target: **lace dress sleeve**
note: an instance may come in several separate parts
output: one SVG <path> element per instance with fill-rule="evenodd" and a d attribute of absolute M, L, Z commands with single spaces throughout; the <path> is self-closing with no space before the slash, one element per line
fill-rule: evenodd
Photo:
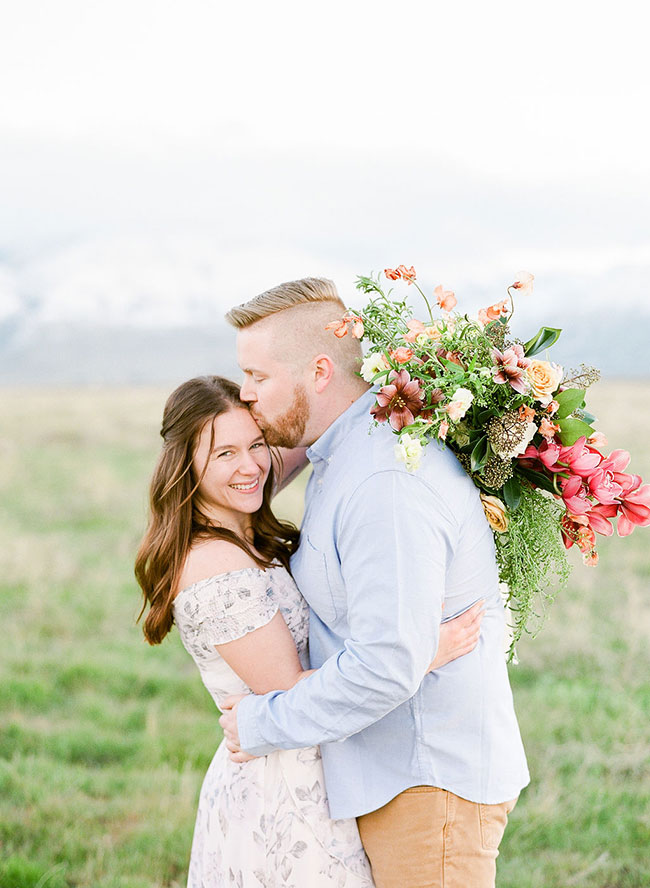
<path fill-rule="evenodd" d="M 279 608 L 273 598 L 271 582 L 268 574 L 258 568 L 247 568 L 198 582 L 180 593 L 175 602 L 174 611 L 175 620 L 184 642 L 194 655 L 215 654 L 214 646 L 235 640 L 269 623 Z"/>

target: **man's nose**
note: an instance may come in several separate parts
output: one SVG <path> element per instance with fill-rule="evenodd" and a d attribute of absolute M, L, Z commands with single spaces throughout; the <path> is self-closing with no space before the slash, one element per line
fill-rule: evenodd
<path fill-rule="evenodd" d="M 245 378 L 241 386 L 240 391 L 240 397 L 242 401 L 250 402 L 255 400 L 254 391 L 251 385 L 249 380 Z"/>

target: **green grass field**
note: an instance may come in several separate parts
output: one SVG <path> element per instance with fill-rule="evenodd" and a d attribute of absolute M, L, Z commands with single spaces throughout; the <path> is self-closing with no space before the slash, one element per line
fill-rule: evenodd
<path fill-rule="evenodd" d="M 114 390 L 0 392 L 0 614 L 4 636 L 0 645 L 0 888 L 147 888 L 184 885 L 199 786 L 220 738 L 215 709 L 175 632 L 160 648 L 146 646 L 135 623 L 140 597 L 132 576 L 132 561 L 145 521 L 147 483 L 159 445 L 158 429 L 166 391 Z M 638 529 L 631 538 L 603 540 L 599 568 L 576 567 L 568 590 L 556 601 L 542 635 L 520 646 L 521 665 L 510 668 L 516 704 L 533 779 L 512 816 L 499 861 L 499 888 L 639 888 L 650 885 L 650 766 L 648 746 L 650 703 L 650 530 Z M 633 451 L 632 469 L 650 479 L 650 415 L 647 410 L 650 384 L 596 385 L 589 400 L 613 446 Z M 301 490 L 287 490 L 276 508 L 283 515 L 299 518 Z"/>

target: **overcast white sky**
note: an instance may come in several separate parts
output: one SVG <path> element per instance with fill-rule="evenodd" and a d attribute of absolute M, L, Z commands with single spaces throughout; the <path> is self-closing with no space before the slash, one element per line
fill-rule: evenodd
<path fill-rule="evenodd" d="M 427 268 L 432 282 L 451 286 L 529 268 L 539 277 L 579 272 L 597 275 L 622 265 L 639 275 L 635 300 L 644 289 L 650 262 L 650 126 L 647 112 L 649 68 L 645 19 L 639 2 L 435 2 L 223 3 L 210 0 L 41 0 L 4 1 L 0 26 L 0 254 L 10 266 L 32 267 L 31 286 L 49 287 L 43 268 L 96 264 L 96 278 L 112 267 L 111 283 L 128 276 L 139 249 L 153 270 L 159 256 L 183 253 L 187 267 L 236 259 L 242 272 L 228 275 L 228 303 L 290 277 L 321 272 L 351 280 L 352 273 L 404 262 Z M 84 295 L 67 286 L 67 302 Z"/>

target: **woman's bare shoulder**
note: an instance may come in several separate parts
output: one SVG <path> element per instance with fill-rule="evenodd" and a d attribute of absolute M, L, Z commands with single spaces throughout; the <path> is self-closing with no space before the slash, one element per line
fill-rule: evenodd
<path fill-rule="evenodd" d="M 226 540 L 212 539 L 194 543 L 187 556 L 179 580 L 178 591 L 206 579 L 233 571 L 258 567 L 254 559 L 246 552 L 235 544 Z"/>

